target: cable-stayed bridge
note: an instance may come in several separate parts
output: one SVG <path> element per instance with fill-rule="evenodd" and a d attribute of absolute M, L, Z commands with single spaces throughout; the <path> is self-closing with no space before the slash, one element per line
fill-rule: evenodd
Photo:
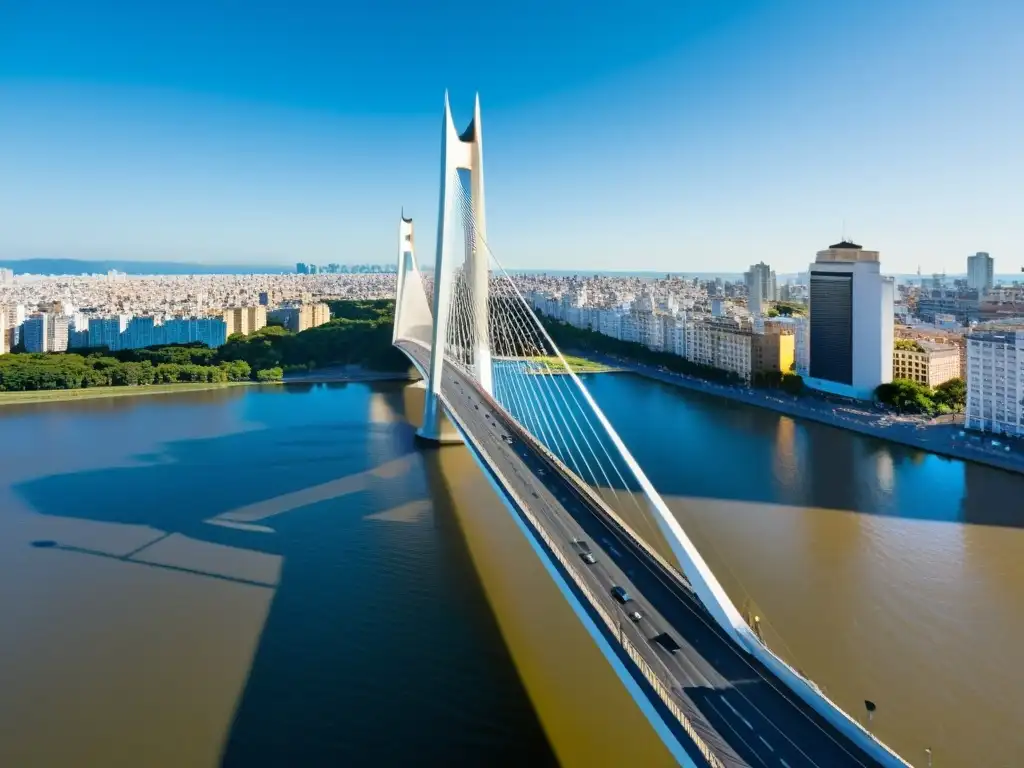
<path fill-rule="evenodd" d="M 773 652 L 749 626 L 550 337 L 492 251 L 487 238 L 479 99 L 468 128 L 456 131 L 446 95 L 442 131 L 440 193 L 436 252 L 431 275 L 421 273 L 415 254 L 412 219 L 401 216 L 394 342 L 422 374 L 427 393 L 420 437 L 435 442 L 464 442 L 560 590 L 667 748 L 682 766 L 903 766 L 907 764 Z"/>

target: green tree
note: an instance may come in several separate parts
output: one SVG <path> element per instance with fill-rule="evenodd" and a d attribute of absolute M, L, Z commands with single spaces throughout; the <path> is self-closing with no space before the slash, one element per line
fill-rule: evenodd
<path fill-rule="evenodd" d="M 937 403 L 945 406 L 954 412 L 961 412 L 965 408 L 966 402 L 966 382 L 961 378 L 954 378 L 940 384 L 935 388 L 934 395 L 934 399 Z"/>
<path fill-rule="evenodd" d="M 281 381 L 283 378 L 283 370 L 279 367 L 272 368 L 259 370 L 256 375 L 257 382 L 268 382 Z"/>
<path fill-rule="evenodd" d="M 879 385 L 875 391 L 875 396 L 879 403 L 895 408 L 899 413 L 912 413 L 931 414 L 937 411 L 936 403 L 932 398 L 932 390 L 928 387 L 912 380 L 902 379 L 897 379 L 891 382 Z"/>

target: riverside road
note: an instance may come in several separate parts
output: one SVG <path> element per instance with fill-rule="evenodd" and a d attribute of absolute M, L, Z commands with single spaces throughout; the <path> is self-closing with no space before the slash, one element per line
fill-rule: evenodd
<path fill-rule="evenodd" d="M 673 690 L 680 705 L 702 737 L 727 766 L 817 766 L 867 766 L 877 764 L 774 679 L 755 659 L 733 645 L 684 584 L 653 560 L 608 514 L 519 433 L 519 427 L 479 389 L 474 380 L 445 362 L 442 387 L 446 408 L 452 412 L 511 492 L 526 503 L 533 514 L 611 616 L 618 617 L 624 631 L 645 660 Z M 429 349 L 412 341 L 397 345 L 426 371 L 429 367 Z M 615 585 L 624 587 L 633 599 L 621 606 L 612 599 L 610 590 Z M 593 552 L 596 562 L 588 565 L 582 558 L 580 540 Z M 643 617 L 634 624 L 628 614 L 638 610 Z M 664 633 L 671 638 L 670 644 L 654 641 Z M 679 728 L 680 741 L 689 748 L 689 741 Z"/>

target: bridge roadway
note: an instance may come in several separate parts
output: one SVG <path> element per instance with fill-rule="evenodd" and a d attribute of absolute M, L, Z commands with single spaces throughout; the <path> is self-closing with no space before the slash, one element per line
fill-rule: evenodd
<path fill-rule="evenodd" d="M 520 435 L 520 427 L 489 399 L 470 376 L 446 362 L 442 387 L 443 398 L 516 495 L 524 501 L 595 595 L 606 599 L 603 608 L 619 620 L 632 643 L 663 682 L 671 686 L 679 704 L 697 730 L 726 766 L 764 766 L 833 768 L 878 765 L 772 676 L 758 661 L 733 644 L 688 588 L 656 562 L 613 520 L 546 457 Z M 401 341 L 397 346 L 429 371 L 429 350 L 418 342 Z M 610 597 L 613 585 L 623 586 L 633 599 L 621 606 Z M 586 541 L 597 560 L 591 566 L 582 561 L 578 540 Z M 666 632 L 680 648 L 671 652 L 651 639 Z M 636 609 L 644 617 L 636 624 L 627 615 Z M 684 744 L 689 741 L 680 728 L 675 730 Z M 510 446 L 501 435 L 513 437 Z"/>

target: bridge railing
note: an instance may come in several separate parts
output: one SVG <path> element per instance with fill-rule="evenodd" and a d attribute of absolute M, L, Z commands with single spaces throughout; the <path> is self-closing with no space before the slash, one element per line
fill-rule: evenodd
<path fill-rule="evenodd" d="M 642 657 L 631 641 L 626 637 L 620 622 L 614 620 L 563 553 L 523 502 L 519 499 L 519 508 L 550 551 L 573 581 L 577 588 L 585 597 L 669 711 L 679 722 L 685 732 L 712 768 L 724 768 L 724 765 L 704 739 L 698 733 L 691 721 L 674 699 L 669 689 Z"/>
<path fill-rule="evenodd" d="M 693 594 L 693 589 L 683 574 L 650 546 L 580 478 L 545 446 L 519 425 L 515 418 L 510 416 L 510 420 L 520 433 L 520 438 L 527 442 L 556 468 L 573 482 L 575 487 L 595 504 L 653 559 L 661 565 Z M 787 682 L 792 689 L 794 684 L 808 687 L 833 710 L 841 714 L 846 728 L 840 728 L 845 732 L 859 732 L 899 765 L 909 765 L 899 755 L 831 700 L 815 682 L 796 670 L 761 640 L 760 645 L 766 655 L 760 659 L 779 678 Z M 621 632 L 621 627 L 611 625 L 610 620 L 600 607 L 590 597 L 589 591 L 581 585 L 612 631 L 617 631 L 620 642 L 662 699 L 678 718 L 687 732 L 699 746 L 704 743 L 691 732 L 692 726 L 676 705 L 668 692 Z M 501 408 L 500 404 L 484 394 L 494 407 Z"/>
<path fill-rule="evenodd" d="M 518 508 L 572 581 L 621 646 L 669 711 L 675 718 L 711 768 L 725 768 L 724 764 L 698 732 L 671 692 L 626 636 L 621 624 L 612 617 L 576 570 L 574 566 L 521 499 L 505 485 L 506 492 L 515 498 Z M 461 424 L 456 411 L 446 402 L 447 411 L 460 428 L 468 440 L 472 439 L 468 430 Z M 490 461 L 485 452 L 481 450 L 480 455 L 491 467 L 492 472 L 500 476 L 500 472 Z"/>

